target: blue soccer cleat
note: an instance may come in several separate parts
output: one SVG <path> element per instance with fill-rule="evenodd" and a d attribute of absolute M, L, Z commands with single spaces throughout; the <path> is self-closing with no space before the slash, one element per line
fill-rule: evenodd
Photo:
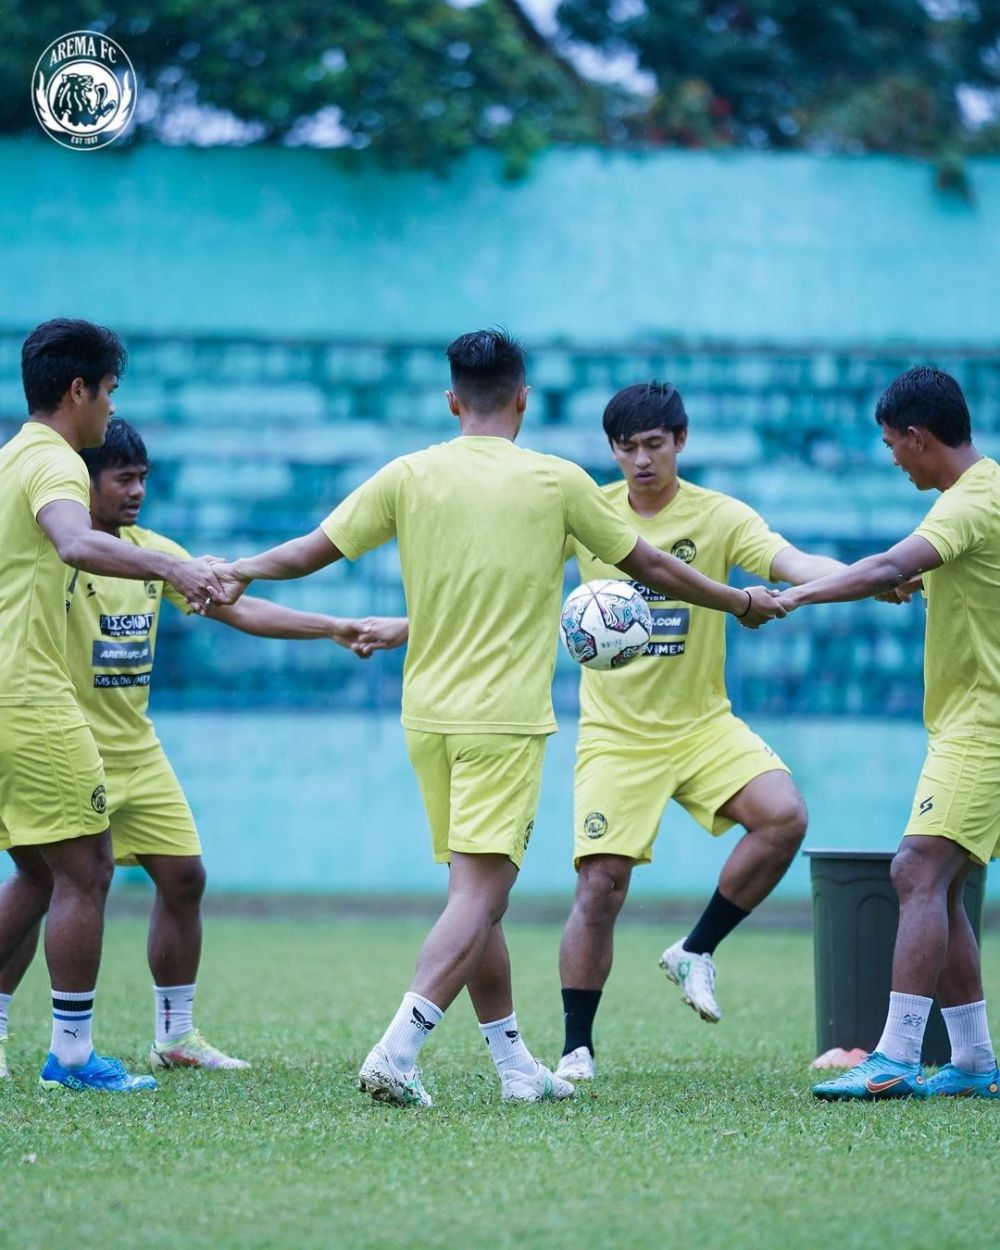
<path fill-rule="evenodd" d="M 929 1095 L 956 1097 L 974 1097 L 1000 1099 L 1000 1069 L 980 1073 L 967 1071 L 949 1063 L 927 1081 L 927 1091 Z"/>
<path fill-rule="evenodd" d="M 830 1101 L 851 1099 L 876 1100 L 926 1096 L 928 1092 L 927 1083 L 919 1064 L 908 1064 L 893 1060 L 876 1051 L 860 1064 L 832 1080 L 815 1085 L 811 1091 L 817 1098 Z"/>
<path fill-rule="evenodd" d="M 126 1072 L 121 1062 L 113 1058 L 98 1056 L 93 1050 L 86 1063 L 78 1067 L 65 1068 L 50 1051 L 40 1075 L 40 1084 L 47 1089 L 95 1090 L 105 1092 L 133 1092 L 157 1089 L 157 1083 L 152 1076 L 133 1076 Z"/>

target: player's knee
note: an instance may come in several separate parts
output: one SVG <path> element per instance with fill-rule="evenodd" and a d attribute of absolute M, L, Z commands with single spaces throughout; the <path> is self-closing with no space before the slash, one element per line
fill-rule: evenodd
<path fill-rule="evenodd" d="M 782 806 L 778 824 L 780 839 L 790 854 L 794 854 L 799 848 L 804 838 L 808 824 L 808 812 L 802 795 L 795 791 Z"/>
<path fill-rule="evenodd" d="M 206 888 L 207 876 L 202 860 L 199 858 L 188 861 L 178 862 L 170 876 L 170 880 L 159 885 L 165 900 L 170 906 L 184 908 L 196 907 L 200 904 Z"/>
<path fill-rule="evenodd" d="M 100 850 L 91 863 L 80 884 L 89 892 L 103 896 L 108 895 L 114 871 L 114 863 L 109 844 L 106 849 Z"/>
<path fill-rule="evenodd" d="M 747 832 L 759 838 L 769 846 L 772 858 L 788 862 L 793 858 L 801 845 L 808 825 L 808 813 L 803 799 L 796 790 L 772 805 L 757 827 Z"/>
<path fill-rule="evenodd" d="M 890 876 L 893 887 L 901 903 L 919 895 L 926 894 L 935 887 L 936 875 L 921 852 L 908 845 L 904 838 L 904 844 L 896 853 L 891 863 Z"/>
<path fill-rule="evenodd" d="M 629 876 L 627 870 L 623 871 L 614 862 L 590 861 L 585 859 L 581 863 L 578 879 L 575 906 L 587 924 L 602 925 L 613 922 L 621 908 L 626 894 Z"/>

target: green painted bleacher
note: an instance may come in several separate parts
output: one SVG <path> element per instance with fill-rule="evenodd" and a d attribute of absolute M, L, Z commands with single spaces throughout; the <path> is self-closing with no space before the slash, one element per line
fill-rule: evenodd
<path fill-rule="evenodd" d="M 141 427 L 153 465 L 145 521 L 198 551 L 244 554 L 310 529 L 354 487 L 392 457 L 452 436 L 456 427 L 442 396 L 446 375 L 442 344 L 370 343 L 129 335 L 130 365 L 117 396 L 119 414 Z M 1000 358 L 978 351 L 800 349 L 634 346 L 615 352 L 548 343 L 531 353 L 532 400 L 522 439 L 526 446 L 575 458 L 603 482 L 617 476 L 600 426 L 603 406 L 615 388 L 654 376 L 674 381 L 684 394 L 692 425 L 682 471 L 694 482 L 744 498 L 793 543 L 851 560 L 909 533 L 929 504 L 892 465 L 873 418 L 876 397 L 891 378 L 920 358 L 954 371 L 965 387 L 984 451 L 1000 447 Z M 896 609 L 870 603 L 809 611 L 754 635 L 732 629 L 729 681 L 742 709 L 775 714 L 913 715 L 919 710 L 922 604 Z M 181 708 L 225 703 L 353 708 L 395 706 L 401 655 L 365 665 L 333 646 L 267 642 L 188 624 L 169 613 L 163 621 L 161 701 Z M 304 582 L 267 586 L 260 592 L 297 607 L 346 615 L 404 611 L 394 547 L 344 565 Z M 23 400 L 17 380 L 22 328 L 0 334 L 0 438 L 9 437 L 21 419 Z M 557 704 L 566 711 L 575 701 L 575 672 L 562 658 L 555 688 Z"/>

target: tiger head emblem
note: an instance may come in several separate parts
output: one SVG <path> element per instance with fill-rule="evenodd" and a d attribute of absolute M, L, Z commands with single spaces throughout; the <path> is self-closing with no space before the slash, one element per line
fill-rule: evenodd
<path fill-rule="evenodd" d="M 70 125 L 94 125 L 116 108 L 116 100 L 107 101 L 108 87 L 103 83 L 95 85 L 93 75 L 67 71 L 60 81 L 52 107 L 57 118 Z"/>

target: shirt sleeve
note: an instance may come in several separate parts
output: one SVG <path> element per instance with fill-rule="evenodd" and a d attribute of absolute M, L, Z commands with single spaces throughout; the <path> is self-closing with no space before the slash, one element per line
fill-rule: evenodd
<path fill-rule="evenodd" d="M 38 513 L 49 503 L 61 500 L 66 500 L 79 503 L 89 510 L 90 504 L 90 487 L 88 474 L 82 459 L 68 447 L 65 452 L 47 449 L 38 455 L 27 459 L 22 474 L 22 484 L 33 516 L 37 517 Z"/>
<path fill-rule="evenodd" d="M 983 512 L 980 503 L 970 492 L 953 488 L 942 493 L 914 533 L 929 542 L 935 548 L 944 563 L 952 561 L 973 548 L 981 541 Z"/>
<path fill-rule="evenodd" d="M 608 498 L 584 470 L 568 462 L 563 462 L 561 483 L 564 501 L 567 534 L 576 540 L 580 546 L 607 564 L 616 565 L 632 551 L 638 541 L 638 534 L 617 512 Z"/>
<path fill-rule="evenodd" d="M 397 530 L 397 502 L 399 489 L 407 471 L 403 458 L 389 463 L 354 491 L 321 522 L 321 529 L 347 559 L 352 561 L 395 537 Z"/>
<path fill-rule="evenodd" d="M 725 506 L 728 538 L 727 549 L 727 562 L 729 566 L 737 566 L 749 573 L 770 580 L 772 562 L 776 555 L 790 544 L 781 534 L 770 529 L 760 515 L 747 505 L 738 500 L 727 500 Z"/>

